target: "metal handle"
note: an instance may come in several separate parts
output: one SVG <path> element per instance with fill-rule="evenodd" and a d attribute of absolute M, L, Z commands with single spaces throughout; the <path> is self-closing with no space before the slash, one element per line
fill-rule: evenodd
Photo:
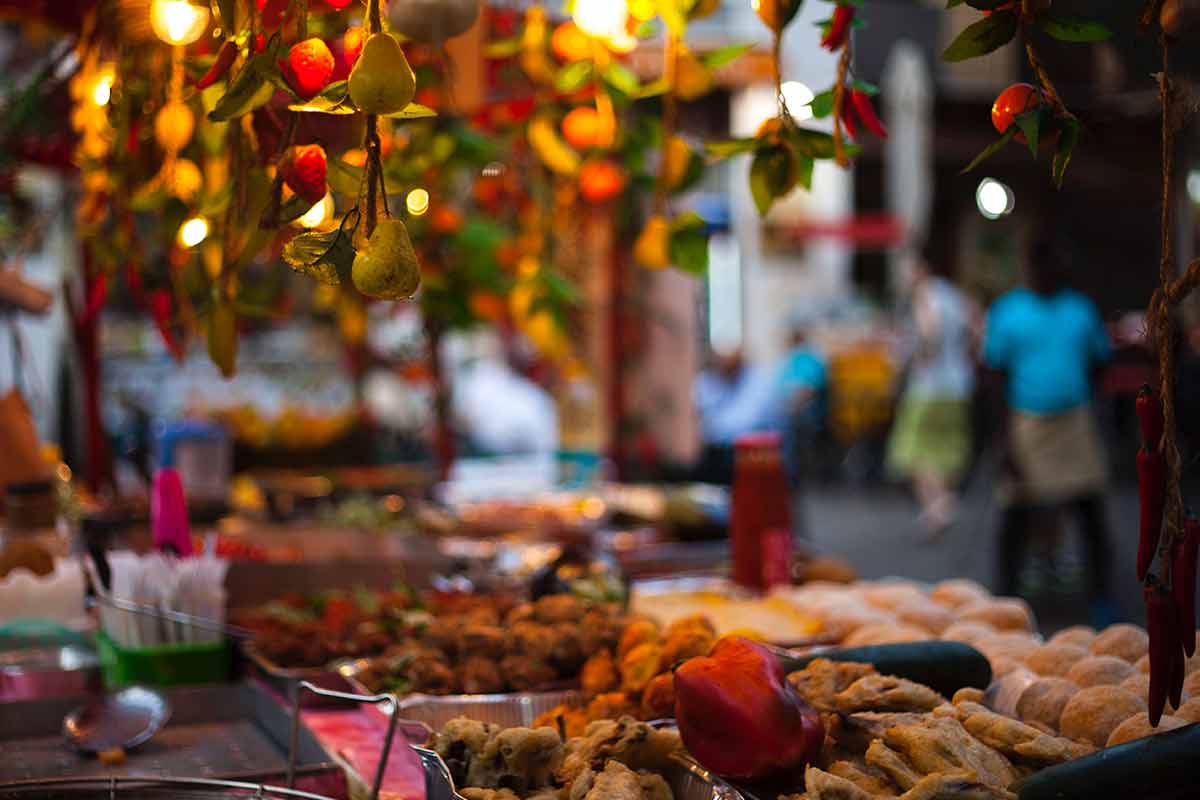
<path fill-rule="evenodd" d="M 322 697 L 376 705 L 391 703 L 391 712 L 389 716 L 388 727 L 369 800 L 378 800 L 400 714 L 398 698 L 394 694 L 362 695 L 323 689 L 307 681 L 301 681 L 297 684 L 293 699 L 292 718 L 287 774 L 287 788 L 294 789 L 295 767 L 299 740 L 301 695 L 306 691 Z"/>

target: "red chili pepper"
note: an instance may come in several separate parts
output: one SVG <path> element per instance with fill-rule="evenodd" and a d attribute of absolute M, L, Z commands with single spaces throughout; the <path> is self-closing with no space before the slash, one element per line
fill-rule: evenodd
<path fill-rule="evenodd" d="M 1137 396 L 1136 403 L 1136 410 L 1144 446 L 1148 449 L 1157 450 L 1163 434 L 1164 422 L 1162 406 L 1157 394 L 1149 385 L 1143 385 Z"/>
<path fill-rule="evenodd" d="M 1186 657 L 1177 640 L 1171 646 L 1171 665 L 1170 675 L 1167 687 L 1168 701 L 1172 708 L 1179 709 L 1182 702 L 1182 693 L 1186 672 Z M 1176 632 L 1178 636 L 1179 621 L 1176 617 Z"/>
<path fill-rule="evenodd" d="M 886 139 L 888 134 L 886 128 L 878 117 L 876 113 L 869 95 L 865 92 L 860 90 L 851 90 L 850 95 L 855 111 L 865 127 L 873 134 L 880 139 Z"/>
<path fill-rule="evenodd" d="M 841 116 L 842 123 L 847 135 L 852 139 L 858 139 L 857 123 L 853 112 L 852 103 L 844 99 Z"/>
<path fill-rule="evenodd" d="M 1147 630 L 1149 638 L 1150 682 L 1148 693 L 1148 714 L 1151 725 L 1156 727 L 1161 719 L 1173 676 L 1175 651 L 1180 650 L 1174 622 L 1175 609 L 1172 597 L 1155 583 L 1143 589 L 1147 608 Z"/>
<path fill-rule="evenodd" d="M 1144 581 L 1157 551 L 1162 525 L 1165 502 L 1165 463 L 1161 454 L 1156 451 L 1143 448 L 1137 453 L 1137 466 L 1139 481 L 1140 523 L 1136 570 L 1138 579 Z"/>
<path fill-rule="evenodd" d="M 211 67 L 203 76 L 196 81 L 196 87 L 200 89 L 206 89 L 227 75 L 238 54 L 238 48 L 235 42 L 227 39 L 221 46 Z"/>
<path fill-rule="evenodd" d="M 252 41 L 251 50 L 251 54 L 256 54 L 260 53 L 265 49 L 267 41 L 265 34 L 260 32 L 256 34 Z"/>
<path fill-rule="evenodd" d="M 1183 538 L 1178 544 L 1174 556 L 1172 572 L 1172 587 L 1176 608 L 1181 645 L 1187 657 L 1194 656 L 1196 648 L 1196 626 L 1195 605 L 1197 573 L 1197 559 L 1200 552 L 1200 521 L 1193 515 L 1189 515 L 1186 520 Z"/>
<path fill-rule="evenodd" d="M 838 5 L 834 12 L 828 28 L 821 42 L 821 47 L 831 51 L 840 50 L 847 42 L 853 21 L 857 12 L 853 6 L 845 5 Z"/>

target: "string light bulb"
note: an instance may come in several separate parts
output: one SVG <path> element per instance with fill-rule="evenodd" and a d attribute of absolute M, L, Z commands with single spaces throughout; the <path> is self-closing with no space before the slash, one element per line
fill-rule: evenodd
<path fill-rule="evenodd" d="M 576 0 L 573 15 L 574 22 L 582 31 L 597 38 L 618 40 L 626 37 L 626 27 L 628 16 L 628 6 L 626 0 Z"/>
<path fill-rule="evenodd" d="M 322 226 L 332 219 L 334 212 L 334 202 L 331 194 L 327 192 L 326 195 L 295 221 L 299 226 L 308 229 L 314 229 Z"/>
<path fill-rule="evenodd" d="M 197 41 L 207 29 L 210 18 L 210 10 L 205 6 L 194 4 L 188 0 L 153 0 L 150 12 L 151 27 L 160 39 L 170 45 L 185 46 Z"/>
<path fill-rule="evenodd" d="M 185 221 L 179 229 L 177 238 L 179 243 L 183 248 L 190 249 L 195 247 L 202 243 L 209 235 L 209 223 L 204 217 L 196 216 Z"/>
<path fill-rule="evenodd" d="M 430 196 L 428 191 L 422 188 L 417 188 L 409 192 L 406 199 L 406 206 L 410 214 L 414 216 L 422 216 L 428 211 L 430 204 Z"/>
<path fill-rule="evenodd" d="M 107 106 L 110 102 L 112 89 L 115 83 L 115 74 L 111 66 L 101 70 L 92 89 L 91 95 L 91 99 L 94 104 L 99 107 Z"/>

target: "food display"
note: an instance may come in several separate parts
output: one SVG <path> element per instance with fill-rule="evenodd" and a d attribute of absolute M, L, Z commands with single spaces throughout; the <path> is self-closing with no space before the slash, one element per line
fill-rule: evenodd
<path fill-rule="evenodd" d="M 690 616 L 703 615 L 710 619 L 719 635 L 741 635 L 756 639 L 781 643 L 796 643 L 808 640 L 823 633 L 821 620 L 784 597 L 758 597 L 736 590 L 731 584 L 715 581 L 694 582 L 668 579 L 633 585 L 631 607 L 635 613 L 648 617 L 665 626 Z"/>
<path fill-rule="evenodd" d="M 563 737 L 558 730 L 548 727 L 502 729 L 478 720 L 453 719 L 432 737 L 430 747 L 439 753 L 448 766 L 458 792 L 467 800 L 560 800 L 565 797 L 580 800 L 674 800 L 672 789 L 660 772 L 671 768 L 684 751 L 677 732 L 656 729 L 628 717 L 591 723 L 582 735 Z"/>

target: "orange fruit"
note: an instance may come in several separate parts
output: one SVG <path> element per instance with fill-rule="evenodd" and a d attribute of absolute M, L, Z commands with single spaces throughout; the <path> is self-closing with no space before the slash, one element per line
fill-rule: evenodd
<path fill-rule="evenodd" d="M 503 241 L 498 245 L 495 254 L 496 261 L 499 266 L 505 269 L 510 269 L 516 265 L 520 255 L 520 250 L 517 241 L 510 238 Z"/>
<path fill-rule="evenodd" d="M 353 26 L 348 29 L 343 36 L 343 42 L 344 58 L 347 65 L 351 67 L 356 63 L 361 52 L 366 38 L 364 29 L 360 26 Z"/>
<path fill-rule="evenodd" d="M 600 114 L 595 108 L 588 106 L 580 106 L 570 111 L 564 118 L 562 122 L 562 128 L 563 136 L 570 145 L 578 150 L 585 150 L 600 146 L 604 131 L 604 125 Z"/>
<path fill-rule="evenodd" d="M 555 55 L 561 60 L 567 62 L 579 61 L 590 57 L 592 53 L 592 43 L 590 37 L 573 22 L 568 21 L 559 25 L 554 31 L 551 37 L 551 47 Z"/>
<path fill-rule="evenodd" d="M 1027 83 L 1016 83 L 1011 85 L 999 94 L 994 102 L 991 113 L 992 122 L 997 132 L 1004 134 L 1014 123 L 1016 116 L 1036 108 L 1044 103 L 1041 92 L 1037 87 Z M 1027 138 L 1019 131 L 1014 138 L 1021 143 L 1025 143 Z"/>
<path fill-rule="evenodd" d="M 331 81 L 335 68 L 335 61 L 332 53 L 323 40 L 314 37 L 293 45 L 288 54 L 285 71 L 285 75 L 289 84 L 300 98 L 308 99 L 319 93 Z"/>
<path fill-rule="evenodd" d="M 507 304 L 501 296 L 495 293 L 481 290 L 472 293 L 469 298 L 469 305 L 473 313 L 480 319 L 494 323 L 501 323 L 507 315 Z"/>
<path fill-rule="evenodd" d="M 625 188 L 627 178 L 625 172 L 618 166 L 610 161 L 602 160 L 595 160 L 585 163 L 582 167 L 579 174 L 579 189 L 584 198 L 590 203 L 599 204 L 607 202 L 618 196 Z"/>
<path fill-rule="evenodd" d="M 463 216 L 461 212 L 452 207 L 444 205 L 438 205 L 431 214 L 430 223 L 432 230 L 442 234 L 452 234 L 460 230 L 463 224 Z"/>

